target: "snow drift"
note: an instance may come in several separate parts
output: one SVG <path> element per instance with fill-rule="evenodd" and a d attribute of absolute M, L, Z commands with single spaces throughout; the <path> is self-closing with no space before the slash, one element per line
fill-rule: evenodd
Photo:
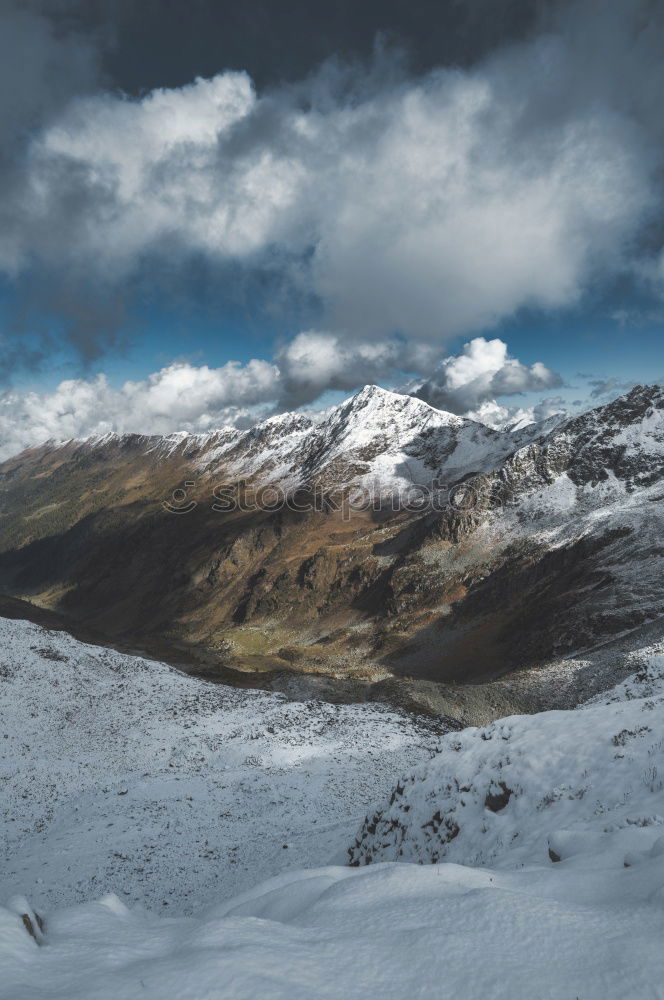
<path fill-rule="evenodd" d="M 397 784 L 388 801 L 368 816 L 348 852 L 351 864 L 401 860 L 430 863 L 444 859 L 465 864 L 511 866 L 545 863 L 551 854 L 557 860 L 581 853 L 612 853 L 621 864 L 628 850 L 649 850 L 655 840 L 664 833 L 664 646 L 657 645 L 630 655 L 636 672 L 620 685 L 573 711 L 554 711 L 502 719 L 483 729 L 471 728 L 443 737 L 442 752 L 429 764 L 413 772 Z"/>
<path fill-rule="evenodd" d="M 75 906 L 49 906 L 39 914 L 44 926 L 32 937 L 25 923 L 37 924 L 34 898 L 14 897 L 0 913 L 0 994 L 12 1000 L 170 998 L 281 998 L 291 1000 L 426 997 L 503 1000 L 616 1000 L 664 997 L 664 816 L 662 714 L 664 703 L 664 645 L 632 654 L 633 676 L 580 709 L 506 718 L 487 727 L 444 736 L 441 751 L 424 766 L 408 768 L 385 803 L 371 810 L 348 854 L 353 865 L 289 871 L 188 916 L 175 916 L 175 909 L 129 907 L 114 894 Z M 189 867 L 196 882 L 197 858 L 181 853 L 186 870 L 173 880 L 181 890 Z M 87 840 L 81 824 L 67 828 L 73 849 Z M 329 751 L 323 727 L 309 738 L 324 756 Z M 207 871 L 225 875 L 231 860 L 221 855 Z M 79 672 L 88 679 L 86 697 L 93 697 L 95 683 L 89 666 Z M 23 717 L 28 718 L 36 702 L 26 698 Z M 307 801 L 310 789 L 302 783 L 302 801 Z M 41 732 L 49 731 L 46 711 Z M 176 841 L 177 829 L 163 835 Z"/>

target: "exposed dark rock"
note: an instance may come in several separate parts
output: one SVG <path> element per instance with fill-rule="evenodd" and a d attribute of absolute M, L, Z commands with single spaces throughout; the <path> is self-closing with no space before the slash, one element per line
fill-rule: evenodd
<path fill-rule="evenodd" d="M 496 784 L 500 791 L 493 791 L 493 786 L 487 793 L 485 799 L 485 807 L 493 812 L 499 812 L 507 806 L 513 793 L 513 791 L 502 780 Z"/>

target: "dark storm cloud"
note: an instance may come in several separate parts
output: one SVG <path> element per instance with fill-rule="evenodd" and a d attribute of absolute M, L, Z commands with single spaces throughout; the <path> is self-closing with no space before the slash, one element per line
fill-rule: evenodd
<path fill-rule="evenodd" d="M 520 40 L 536 25 L 542 5 L 532 0 L 428 0 L 337 0 L 333 3 L 316 3 L 309 0 L 163 0 L 37 0 L 29 6 L 83 32 L 94 32 L 103 43 L 103 65 L 116 86 L 136 96 L 156 87 L 180 87 L 198 76 L 211 77 L 223 69 L 247 71 L 259 88 L 298 80 L 314 72 L 321 63 L 335 56 L 346 62 L 369 61 L 379 34 L 390 44 L 403 47 L 412 73 L 421 73 L 441 65 L 467 66 L 503 42 Z"/>
<path fill-rule="evenodd" d="M 5 0 L 0 9 L 0 82 L 2 98 L 0 102 L 0 128 L 5 140 L 12 138 L 15 143 L 55 112 L 73 95 L 93 91 L 99 79 L 98 52 L 93 39 L 68 30 L 29 4 Z M 2 147 L 3 155 L 13 152 L 6 140 Z"/>
<path fill-rule="evenodd" d="M 30 326 L 27 314 L 46 305 L 46 287 L 38 272 L 26 276 L 20 263 L 13 253 L 24 218 L 22 203 L 25 195 L 28 149 L 35 134 L 52 122 L 75 96 L 96 93 L 103 80 L 97 43 L 92 36 L 79 33 L 67 17 L 54 18 L 56 10 L 37 3 L 6 0 L 0 7 L 0 242 L 5 274 L 14 282 L 15 306 L 1 341 L 0 381 L 6 380 L 17 368 L 36 368 L 44 362 L 54 344 L 48 333 L 42 328 L 29 346 L 23 337 Z M 50 241 L 62 240 L 63 227 L 53 226 L 52 217 L 46 230 L 36 234 L 35 251 Z M 79 195 L 70 172 L 69 185 L 77 200 Z M 93 341 L 99 342 L 96 328 L 92 334 Z M 80 298 L 77 290 L 71 302 Z M 67 204 L 63 201 L 62 212 L 66 212 Z"/>
<path fill-rule="evenodd" d="M 0 164 L 0 269 L 19 288 L 29 286 L 32 302 L 55 314 L 84 359 L 94 358 L 116 342 L 116 329 L 127 326 L 139 278 L 170 271 L 174 286 L 196 256 L 219 272 L 276 275 L 271 284 L 320 305 L 320 320 L 347 361 L 328 365 L 330 385 L 346 385 L 353 367 L 353 343 L 389 342 L 394 333 L 416 345 L 488 329 L 523 306 L 555 309 L 577 303 L 589 282 L 628 272 L 658 289 L 664 280 L 660 242 L 664 156 L 659 105 L 664 86 L 664 8 L 644 0 L 566 3 L 429 2 L 307 3 L 62 0 L 17 1 L 2 8 L 0 86 L 0 121 L 4 159 Z M 421 391 L 460 407 L 446 374 L 437 374 Z M 361 370 L 382 372 L 404 359 L 364 351 Z M 493 392 L 507 393 L 518 374 L 510 367 L 493 375 Z M 376 43 L 377 34 L 401 47 L 402 55 Z M 556 385 L 530 374 L 527 388 Z M 301 398 L 300 384 L 288 396 Z"/>

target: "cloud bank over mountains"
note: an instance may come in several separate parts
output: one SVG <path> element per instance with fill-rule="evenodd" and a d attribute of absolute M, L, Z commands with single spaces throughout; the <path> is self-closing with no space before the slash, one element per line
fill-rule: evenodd
<path fill-rule="evenodd" d="M 329 386 L 347 392 L 380 379 L 414 360 L 409 348 L 399 344 L 359 343 L 353 347 L 339 342 L 334 335 L 311 331 L 299 335 L 277 355 L 274 363 L 255 358 L 244 365 L 232 362 L 215 369 L 183 362 L 171 364 L 141 381 L 127 381 L 119 388 L 113 387 L 102 373 L 91 379 L 65 379 L 54 391 L 22 393 L 8 390 L 0 395 L 0 460 L 54 437 L 57 441 L 103 434 L 110 431 L 161 434 L 179 430 L 202 433 L 224 426 L 247 427 L 273 413 L 314 402 Z M 527 367 L 508 356 L 506 343 L 477 338 L 464 346 L 463 354 L 443 360 L 429 384 L 432 405 L 462 413 L 493 426 L 529 423 L 561 410 L 560 400 L 546 400 L 536 408 L 498 404 L 494 396 L 514 396 L 527 391 L 561 384 L 560 377 L 540 363 Z M 411 387 L 411 392 L 427 399 L 426 392 Z"/>

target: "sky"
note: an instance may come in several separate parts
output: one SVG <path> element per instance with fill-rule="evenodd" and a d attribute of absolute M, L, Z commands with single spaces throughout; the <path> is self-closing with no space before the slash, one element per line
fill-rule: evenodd
<path fill-rule="evenodd" d="M 153 433 L 248 425 L 282 410 L 326 408 L 368 382 L 414 394 L 439 407 L 502 426 L 601 404 L 637 383 L 664 379 L 664 123 L 660 107 L 664 84 L 664 6 L 650 0 L 358 0 L 325 5 L 296 0 L 141 0 L 0 0 L 0 458 L 47 438 L 79 437 L 111 430 Z"/>

